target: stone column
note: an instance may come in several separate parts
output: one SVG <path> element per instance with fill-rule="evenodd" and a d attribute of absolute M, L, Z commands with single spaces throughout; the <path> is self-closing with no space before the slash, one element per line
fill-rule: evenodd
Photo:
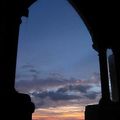
<path fill-rule="evenodd" d="M 8 92 L 9 91 L 14 91 L 15 77 L 15 73 L 17 53 L 18 38 L 19 34 L 19 28 L 21 21 L 21 17 L 24 16 L 28 17 L 28 8 L 37 0 L 14 0 L 3 0 L 1 1 L 0 14 L 1 15 L 0 22 L 0 91 Z"/>
<path fill-rule="evenodd" d="M 9 119 L 12 120 L 32 120 L 32 114 L 34 111 L 35 107 L 31 100 L 30 96 L 26 94 L 17 92 L 14 87 L 15 81 L 16 62 L 17 54 L 18 39 L 19 33 L 19 28 L 21 21 L 21 17 L 24 16 L 28 16 L 28 10 L 29 6 L 36 0 L 27 0 L 29 1 L 21 0 L 14 0 L 16 1 L 10 0 L 2 0 L 0 10 L 1 15 L 0 24 L 0 91 L 1 95 L 0 100 L 0 112 L 1 118 L 3 118 L 5 120 Z M 8 107 L 8 111 L 7 109 Z"/>
<path fill-rule="evenodd" d="M 21 22 L 21 20 L 20 19 L 14 20 L 14 18 L 8 18 L 7 15 L 4 19 L 4 23 L 2 20 L 3 25 L 2 30 L 3 34 L 1 34 L 1 42 L 2 44 L 0 45 L 1 49 L 0 53 L 1 53 L 0 68 L 1 70 L 0 69 L 1 77 L 0 90 L 6 92 L 4 91 L 9 92 L 10 92 L 14 91 L 15 77 L 16 60 L 17 54 L 18 37 L 19 31 L 19 26 Z"/>
<path fill-rule="evenodd" d="M 101 83 L 101 87 L 102 97 L 100 101 L 101 105 L 102 103 L 105 104 L 103 103 L 107 104 L 110 100 L 110 96 L 109 87 L 108 72 L 107 61 L 106 49 L 101 49 L 97 52 L 99 53 L 99 57 L 100 71 Z"/>
<path fill-rule="evenodd" d="M 120 49 L 118 48 L 112 48 L 112 49 L 114 56 L 115 64 L 116 72 L 117 80 L 118 94 L 118 100 L 120 103 Z"/>
<path fill-rule="evenodd" d="M 118 88 L 118 83 L 116 73 L 116 68 L 115 64 L 114 55 L 113 54 L 108 57 L 109 65 L 109 71 L 110 75 L 111 87 L 112 101 L 117 102 L 119 101 Z"/>

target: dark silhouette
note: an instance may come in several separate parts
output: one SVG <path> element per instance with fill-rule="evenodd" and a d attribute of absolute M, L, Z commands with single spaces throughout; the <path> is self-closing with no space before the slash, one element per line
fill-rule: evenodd
<path fill-rule="evenodd" d="M 100 65 L 101 86 L 102 94 L 99 104 L 86 106 L 85 115 L 85 120 L 101 120 L 105 119 L 112 120 L 116 120 L 120 119 L 120 113 L 119 115 L 120 107 L 119 109 L 120 99 L 120 48 L 118 40 L 119 38 L 118 30 L 117 28 L 119 24 L 118 18 L 119 12 L 119 7 L 117 7 L 117 3 L 113 1 L 109 1 L 105 4 L 103 1 L 91 0 L 68 0 L 76 10 L 82 18 L 86 25 L 92 37 L 93 43 L 93 48 L 98 52 Z M 6 119 L 15 120 L 31 120 L 32 114 L 34 111 L 34 105 L 31 101 L 30 97 L 26 94 L 20 93 L 17 92 L 14 87 L 15 81 L 15 72 L 16 64 L 17 50 L 19 31 L 19 27 L 21 23 L 21 17 L 24 16 L 28 17 L 28 8 L 37 0 L 17 0 L 13 1 L 9 0 L 1 0 L 0 13 L 1 18 L 0 19 L 0 56 L 1 54 L 0 61 L 0 93 L 1 91 L 0 98 L 0 115 L 1 119 L 8 120 Z M 107 49 L 111 49 L 113 51 L 116 76 L 116 81 L 117 93 L 117 101 L 113 101 L 110 99 L 110 95 L 108 75 L 108 68 L 106 52 Z M 113 88 L 114 87 L 114 82 L 111 82 Z"/>
<path fill-rule="evenodd" d="M 101 120 L 105 119 L 110 120 L 119 120 L 120 118 L 120 113 L 119 115 L 120 107 L 119 109 L 120 99 L 120 47 L 119 49 L 120 45 L 118 39 L 119 39 L 118 28 L 117 30 L 119 23 L 118 19 L 119 13 L 119 7 L 117 2 L 111 1 L 106 1 L 106 3 L 100 0 L 101 1 L 93 0 L 68 0 L 70 3 L 76 10 L 83 20 L 86 25 L 87 26 L 92 38 L 93 42 L 93 48 L 98 52 L 99 58 L 100 70 L 101 84 L 101 88 L 102 96 L 100 100 L 98 105 L 90 105 L 86 106 L 85 115 L 85 120 Z M 111 49 L 113 51 L 114 59 L 114 71 L 116 74 L 117 75 L 113 77 L 113 70 L 111 70 L 113 66 L 109 65 L 110 69 L 108 72 L 107 56 L 106 53 L 107 49 Z M 113 100 L 116 98 L 110 98 L 109 78 L 108 73 L 110 72 L 111 81 L 112 93 L 117 99 L 118 100 Z M 117 79 L 114 80 L 114 77 L 115 78 Z"/>
<path fill-rule="evenodd" d="M 117 77 L 115 67 L 115 63 L 114 56 L 112 53 L 110 56 L 109 54 L 108 60 L 109 66 L 110 76 L 111 80 L 110 78 L 111 82 L 111 89 L 112 89 L 111 93 L 112 97 L 112 100 L 116 102 L 119 101 L 119 94 L 118 96 L 119 93 L 117 85 L 118 85 L 117 81 Z"/>
<path fill-rule="evenodd" d="M 28 8 L 36 1 L 34 0 L 1 0 L 0 5 L 0 119 L 5 120 L 9 120 L 7 119 L 14 120 L 31 120 L 32 118 L 32 114 L 34 111 L 34 105 L 31 101 L 30 97 L 26 94 L 19 93 L 15 90 L 14 86 L 15 82 L 15 73 L 16 63 L 17 51 L 18 39 L 19 31 L 19 27 L 21 23 L 21 17 L 23 16 L 27 17 L 28 15 Z"/>

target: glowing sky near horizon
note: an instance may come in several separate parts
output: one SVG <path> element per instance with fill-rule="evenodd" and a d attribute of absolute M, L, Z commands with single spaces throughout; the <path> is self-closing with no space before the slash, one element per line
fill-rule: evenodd
<path fill-rule="evenodd" d="M 26 93 L 30 95 L 33 102 L 35 103 L 36 109 L 35 113 L 33 115 L 33 119 L 38 120 L 80 120 L 84 119 L 84 106 L 88 104 L 92 104 L 98 102 L 100 95 L 100 87 L 98 57 L 96 52 L 92 48 L 92 42 L 91 37 L 86 27 L 81 19 L 76 12 L 69 3 L 65 0 L 38 0 L 35 4 L 30 7 L 29 12 L 29 18 L 22 18 L 23 21 L 21 25 L 20 30 L 17 61 L 16 74 L 16 88 L 18 91 Z"/>
<path fill-rule="evenodd" d="M 46 108 L 42 109 L 36 109 L 36 111 L 33 115 L 33 120 L 36 119 L 41 120 L 45 120 L 43 119 L 48 120 L 71 120 L 69 119 L 74 120 L 83 120 L 84 118 L 84 113 L 83 115 L 84 110 L 83 112 L 84 108 L 82 107 L 77 105 L 76 107 L 76 105 L 72 106 L 71 105 L 69 106 L 63 106 L 52 108 L 53 107 L 49 108 L 45 109 Z"/>

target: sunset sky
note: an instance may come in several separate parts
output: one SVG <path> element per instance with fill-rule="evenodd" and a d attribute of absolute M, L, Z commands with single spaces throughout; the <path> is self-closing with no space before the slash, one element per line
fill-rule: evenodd
<path fill-rule="evenodd" d="M 33 115 L 33 120 L 80 120 L 84 119 L 84 107 L 88 104 L 93 104 L 98 102 L 100 97 L 100 87 L 99 68 L 97 52 L 92 49 L 92 42 L 91 37 L 86 27 L 80 17 L 72 7 L 66 0 L 38 0 L 35 4 L 31 6 L 29 10 L 30 12 L 28 18 L 22 18 L 23 21 L 21 25 L 20 30 L 17 61 L 16 76 L 16 89 L 20 92 L 28 93 L 35 104 L 36 110 Z"/>

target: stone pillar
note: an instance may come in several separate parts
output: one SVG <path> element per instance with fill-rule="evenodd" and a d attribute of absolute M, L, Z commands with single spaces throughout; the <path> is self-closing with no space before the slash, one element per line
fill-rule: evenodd
<path fill-rule="evenodd" d="M 109 69 L 110 76 L 111 86 L 112 100 L 112 101 L 117 102 L 119 101 L 118 86 L 117 77 L 116 72 L 116 68 L 115 64 L 114 55 L 113 54 L 108 57 Z"/>
<path fill-rule="evenodd" d="M 9 119 L 12 120 L 32 120 L 32 114 L 34 111 L 35 107 L 31 100 L 30 96 L 26 94 L 17 92 L 14 87 L 15 81 L 16 62 L 17 54 L 18 40 L 19 32 L 19 28 L 21 21 L 21 17 L 24 16 L 28 16 L 28 7 L 36 0 L 26 0 L 28 1 L 22 0 L 14 0 L 16 1 L 10 0 L 2 0 L 1 3 L 0 11 L 1 15 L 0 24 L 0 112 L 1 118 L 3 118 L 5 120 Z"/>
<path fill-rule="evenodd" d="M 105 104 L 103 103 L 107 104 L 110 100 L 110 96 L 109 87 L 108 72 L 107 61 L 106 49 L 101 49 L 97 52 L 99 53 L 99 57 L 100 71 L 101 83 L 101 87 L 102 97 L 100 101 L 101 105 L 102 103 Z"/>
<path fill-rule="evenodd" d="M 112 48 L 112 49 L 114 56 L 115 64 L 116 72 L 117 80 L 118 94 L 118 98 L 119 100 L 118 101 L 120 102 L 120 49 L 118 48 Z"/>
<path fill-rule="evenodd" d="M 16 60 L 17 56 L 17 50 L 18 40 L 19 32 L 19 28 L 21 21 L 21 17 L 24 16 L 28 17 L 28 10 L 29 6 L 30 6 L 37 0 L 3 0 L 1 1 L 0 14 L 1 15 L 0 22 L 0 91 L 14 91 L 15 77 Z"/>
<path fill-rule="evenodd" d="M 1 73 L 0 90 L 6 92 L 4 91 L 9 92 L 10 92 L 14 91 L 15 77 L 16 60 L 17 54 L 18 37 L 19 31 L 19 26 L 21 22 L 20 18 L 16 20 L 15 21 L 13 17 L 12 19 L 7 17 L 6 15 L 3 22 L 2 20 L 2 26 L 3 24 L 2 30 L 3 34 L 1 34 L 1 42 L 2 44 L 0 45 L 1 49 L 0 54 L 1 52 L 0 64 L 1 68 L 0 73 Z"/>

